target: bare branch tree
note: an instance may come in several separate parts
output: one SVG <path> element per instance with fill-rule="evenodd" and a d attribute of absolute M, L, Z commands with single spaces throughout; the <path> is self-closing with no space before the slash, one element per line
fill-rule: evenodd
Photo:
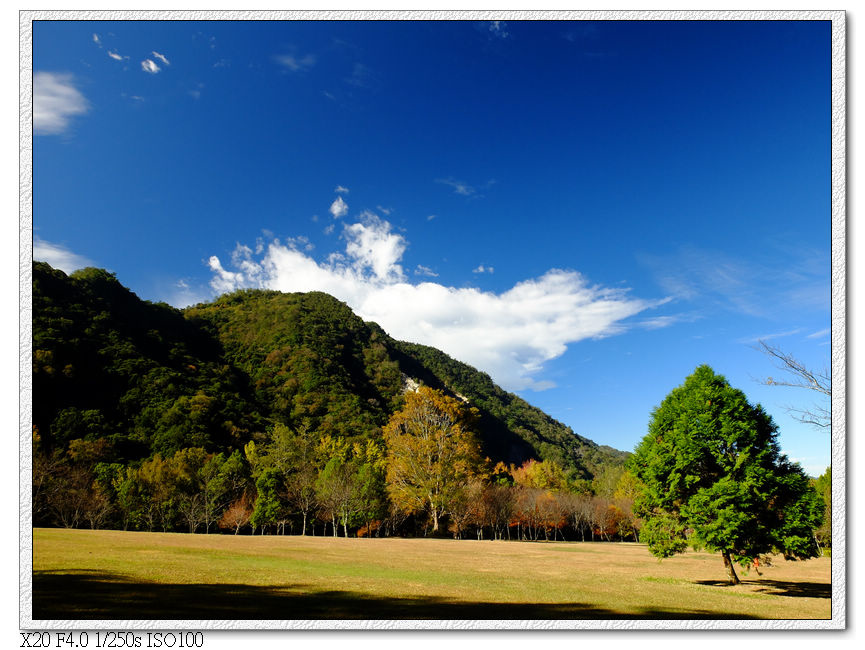
<path fill-rule="evenodd" d="M 831 399 L 831 375 L 828 369 L 817 372 L 811 370 L 796 358 L 780 349 L 760 340 L 755 348 L 770 357 L 777 368 L 792 376 L 792 379 L 779 379 L 768 377 L 759 381 L 766 385 L 802 388 L 817 392 L 827 398 Z M 821 428 L 831 428 L 831 410 L 824 405 L 816 404 L 810 409 L 804 409 L 787 406 L 783 407 L 800 421 Z"/>

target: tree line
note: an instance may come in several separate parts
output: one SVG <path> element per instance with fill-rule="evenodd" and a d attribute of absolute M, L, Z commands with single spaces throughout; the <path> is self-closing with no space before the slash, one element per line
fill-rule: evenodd
<path fill-rule="evenodd" d="M 591 480 L 575 478 L 554 461 L 529 460 L 518 467 L 482 458 L 476 428 L 478 412 L 460 400 L 424 386 L 405 395 L 405 405 L 386 423 L 381 440 L 351 441 L 328 434 L 322 436 L 308 426 L 274 425 L 266 442 L 251 441 L 229 455 L 192 447 L 130 465 L 101 460 L 110 455 L 107 440 L 74 440 L 65 453 L 37 454 L 34 459 L 34 520 L 61 526 L 200 533 L 329 535 L 342 537 L 444 535 L 460 538 L 537 541 L 644 541 L 658 557 L 668 557 L 690 544 L 720 550 L 728 568 L 733 558 L 745 566 L 779 549 L 791 557 L 813 557 L 815 544 L 831 545 L 831 527 L 827 525 L 831 472 L 810 483 L 801 470 L 779 455 L 772 424 L 758 407 L 751 407 L 754 427 L 749 433 L 741 394 L 704 366 L 654 412 L 650 430 L 628 465 L 610 466 Z M 716 418 L 710 416 L 715 398 Z"/>
<path fill-rule="evenodd" d="M 441 392 L 423 386 L 406 396 L 406 404 L 385 427 L 382 440 L 351 441 L 327 434 L 322 436 L 306 425 L 294 430 L 283 424 L 273 426 L 265 443 L 251 441 L 231 454 L 207 452 L 201 447 L 185 448 L 165 457 L 158 453 L 139 463 L 126 464 L 104 460 L 111 457 L 110 441 L 76 439 L 65 452 L 44 453 L 36 438 L 33 477 L 34 523 L 60 526 L 199 533 L 332 535 L 336 536 L 451 535 L 456 538 L 544 540 L 638 540 L 639 523 L 633 512 L 634 477 L 621 466 L 613 466 L 593 480 L 573 479 L 557 462 L 530 460 L 518 466 L 482 459 L 476 429 L 477 411 Z"/>

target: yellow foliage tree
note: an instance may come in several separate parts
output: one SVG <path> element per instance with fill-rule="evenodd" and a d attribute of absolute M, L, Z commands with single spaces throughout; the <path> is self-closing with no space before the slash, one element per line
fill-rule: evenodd
<path fill-rule="evenodd" d="M 433 533 L 438 532 L 440 519 L 447 514 L 462 490 L 472 478 L 481 474 L 482 462 L 479 445 L 474 429 L 477 413 L 476 409 L 468 408 L 459 401 L 422 385 L 418 390 L 405 395 L 405 406 L 393 415 L 383 431 L 387 450 L 387 491 L 394 505 L 404 513 L 430 512 Z"/>

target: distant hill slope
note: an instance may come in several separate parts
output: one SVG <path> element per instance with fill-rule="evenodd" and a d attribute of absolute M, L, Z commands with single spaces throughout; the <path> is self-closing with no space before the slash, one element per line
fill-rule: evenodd
<path fill-rule="evenodd" d="M 485 374 L 431 347 L 394 340 L 376 324 L 363 322 L 348 306 L 327 294 L 242 290 L 184 310 L 140 300 L 111 274 L 98 269 L 85 269 L 69 276 L 43 263 L 35 263 L 33 284 L 34 376 L 33 421 L 40 437 L 48 446 L 61 447 L 76 438 L 108 438 L 120 459 L 128 461 L 193 445 L 221 451 L 238 448 L 251 439 L 264 439 L 271 424 L 306 425 L 320 434 L 356 439 L 381 436 L 380 429 L 401 405 L 406 385 L 416 381 L 461 397 L 480 410 L 483 450 L 493 460 L 519 464 L 530 458 L 555 460 L 578 477 L 591 478 L 603 465 L 621 463 L 627 454 L 592 442 L 516 396 L 501 389 Z"/>
<path fill-rule="evenodd" d="M 107 439 L 120 460 L 134 460 L 159 452 L 166 454 L 190 446 L 226 449 L 241 445 L 266 424 L 246 376 L 226 361 L 219 342 L 171 306 L 142 301 L 105 270 L 88 268 L 69 275 L 37 261 L 33 268 L 33 426 L 46 448 L 63 448 L 73 439 Z"/>

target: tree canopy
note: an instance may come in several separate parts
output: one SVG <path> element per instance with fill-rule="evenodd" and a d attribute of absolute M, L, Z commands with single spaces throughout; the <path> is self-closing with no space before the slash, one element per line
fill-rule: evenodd
<path fill-rule="evenodd" d="M 818 555 L 813 532 L 822 519 L 822 503 L 801 468 L 780 453 L 776 425 L 760 406 L 750 404 L 743 392 L 730 386 L 726 379 L 703 364 L 680 386 L 674 389 L 652 413 L 649 429 L 628 465 L 643 487 L 635 503 L 635 511 L 646 520 L 640 537 L 657 557 L 669 557 L 684 550 L 688 544 L 721 553 L 732 583 L 739 583 L 733 563 L 748 567 L 763 554 L 779 552 L 794 560 Z"/>
<path fill-rule="evenodd" d="M 395 414 L 384 429 L 384 437 L 388 451 L 387 482 L 389 494 L 396 507 L 406 512 L 417 512 L 428 510 L 433 522 L 433 532 L 439 530 L 439 519 L 450 511 L 460 492 L 471 479 L 480 473 L 481 465 L 480 449 L 472 422 L 478 416 L 459 401 L 422 385 L 418 390 L 407 394 L 405 407 Z"/>

